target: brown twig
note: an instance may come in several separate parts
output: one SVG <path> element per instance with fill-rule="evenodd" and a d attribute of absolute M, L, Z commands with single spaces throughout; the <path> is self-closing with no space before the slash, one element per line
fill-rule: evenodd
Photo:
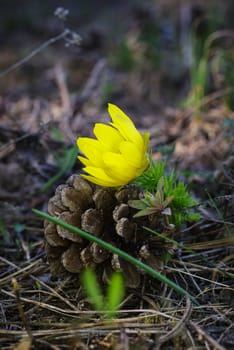
<path fill-rule="evenodd" d="M 224 350 L 226 349 L 210 336 L 200 327 L 194 322 L 190 320 L 189 323 L 190 326 L 193 327 L 200 337 L 205 339 L 207 342 L 213 346 L 215 350 Z"/>
<path fill-rule="evenodd" d="M 101 74 L 106 65 L 106 61 L 103 57 L 103 59 L 101 59 L 95 64 L 85 85 L 81 95 L 82 99 L 87 100 L 85 99 L 89 98 L 93 91 L 94 91 L 101 76 Z"/>
<path fill-rule="evenodd" d="M 55 81 L 58 87 L 60 95 L 62 108 L 64 113 L 70 113 L 71 111 L 71 101 L 69 93 L 68 88 L 66 81 L 66 76 L 65 72 L 61 63 L 57 63 L 55 66 L 54 71 L 54 75 Z"/>
<path fill-rule="evenodd" d="M 0 280 L 0 285 L 2 285 L 10 281 L 17 276 L 21 274 L 22 276 L 26 274 L 27 276 L 29 270 L 36 267 L 41 264 L 42 260 L 40 259 L 37 260 L 28 265 L 23 268 L 20 268 L 18 267 L 14 264 L 3 257 L 0 257 L 0 261 L 1 261 L 16 269 L 18 271 L 16 271 L 11 274 L 6 276 L 1 279 Z"/>
<path fill-rule="evenodd" d="M 26 267 L 21 269 L 13 263 L 2 257 L 0 257 L 0 261 L 2 261 L 12 267 L 16 269 L 17 269 L 17 271 L 5 277 L 0 280 L 0 284 L 6 283 L 9 279 L 11 279 L 16 276 L 23 272 L 28 274 L 28 270 L 31 268 L 36 266 L 41 263 L 42 260 L 40 259 L 36 260 L 35 262 L 31 264 L 26 266 Z M 40 284 L 41 285 L 51 292 L 53 296 L 54 296 L 61 300 L 71 308 L 71 309 L 76 310 L 77 310 L 77 307 L 71 303 L 68 299 L 64 298 L 55 290 L 51 287 L 49 286 L 41 280 L 40 280 L 31 274 L 30 273 L 29 277 Z"/>
<path fill-rule="evenodd" d="M 36 55 L 42 51 L 49 46 L 62 39 L 63 39 L 68 43 L 72 43 L 74 44 L 75 42 L 72 37 L 72 36 L 76 34 L 77 33 L 74 33 L 70 30 L 66 28 L 63 32 L 56 36 L 49 39 L 37 48 L 32 51 L 25 57 L 15 63 L 8 68 L 1 72 L 0 73 L 0 78 L 1 78 L 11 72 L 19 68 L 30 60 Z"/>
<path fill-rule="evenodd" d="M 25 314 L 21 299 L 20 294 L 20 288 L 18 283 L 16 279 L 14 278 L 12 278 L 12 284 L 15 297 L 19 314 L 22 321 L 24 327 L 27 333 L 29 340 L 32 341 L 33 337 L 32 332 L 29 325 L 28 321 Z"/>
<path fill-rule="evenodd" d="M 191 315 L 193 307 L 191 302 L 188 297 L 187 299 L 186 297 L 186 307 L 185 312 L 183 316 L 173 329 L 166 334 L 162 336 L 158 339 L 157 346 L 156 344 L 155 350 L 159 350 L 162 344 L 166 342 L 174 337 L 178 334 L 188 321 Z"/>

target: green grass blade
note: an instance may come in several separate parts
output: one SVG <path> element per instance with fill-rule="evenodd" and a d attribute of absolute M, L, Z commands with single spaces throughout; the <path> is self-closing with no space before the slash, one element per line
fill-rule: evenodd
<path fill-rule="evenodd" d="M 199 305 L 196 299 L 185 290 L 166 277 L 162 275 L 158 272 L 153 269 L 149 266 L 140 261 L 123 251 L 107 242 L 80 229 L 64 222 L 43 212 L 33 208 L 33 212 L 39 216 L 64 228 L 71 232 L 72 232 L 92 242 L 95 242 L 103 248 L 119 256 L 123 259 L 133 264 L 143 270 L 150 275 L 155 278 L 169 286 L 182 295 L 189 297 L 194 304 Z"/>
<path fill-rule="evenodd" d="M 109 284 L 107 292 L 107 295 L 105 308 L 108 313 L 108 316 L 114 318 L 117 310 L 124 297 L 124 280 L 122 274 L 118 272 L 116 272 L 112 274 Z"/>
<path fill-rule="evenodd" d="M 90 268 L 86 268 L 88 269 L 85 269 L 82 275 L 82 283 L 85 289 L 90 302 L 91 302 L 96 310 L 100 311 L 104 309 L 104 305 L 103 296 L 99 285 L 94 271 Z"/>

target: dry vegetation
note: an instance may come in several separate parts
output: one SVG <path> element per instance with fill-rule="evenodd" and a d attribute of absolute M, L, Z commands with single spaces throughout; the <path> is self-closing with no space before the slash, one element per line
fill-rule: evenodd
<path fill-rule="evenodd" d="M 222 68 L 208 73 L 213 76 L 207 93 L 191 105 L 180 108 L 178 101 L 184 101 L 192 87 L 188 85 L 188 71 L 183 71 L 176 58 L 172 63 L 164 58 L 171 56 L 174 48 L 166 47 L 161 62 L 152 61 L 153 54 L 147 41 L 137 41 L 141 28 L 151 20 L 150 10 L 137 10 L 125 38 L 129 50 L 134 53 L 134 64 L 129 52 L 118 43 L 113 46 L 102 33 L 93 31 L 86 36 L 81 46 L 66 48 L 61 41 L 41 52 L 19 69 L 1 77 L 0 116 L 0 346 L 2 350 L 77 349 L 111 350 L 206 349 L 234 349 L 234 284 L 233 280 L 234 274 L 234 198 L 233 194 L 234 178 L 234 161 L 233 146 L 234 118 L 233 109 L 226 102 L 227 93 L 231 91 L 233 100 L 233 85 L 226 86 Z M 92 309 L 81 287 L 78 277 L 55 278 L 51 276 L 44 248 L 44 233 L 43 222 L 31 212 L 33 207 L 45 211 L 57 185 L 64 183 L 71 174 L 80 173 L 81 165 L 68 159 L 71 150 L 78 136 L 91 136 L 93 124 L 98 121 L 107 121 L 106 104 L 109 100 L 116 103 L 131 115 L 138 127 L 151 133 L 152 156 L 155 161 L 167 155 L 170 168 L 176 168 L 184 182 L 189 184 L 192 193 L 199 203 L 198 210 L 202 218 L 197 223 L 183 225 L 177 235 L 177 240 L 186 245 L 186 249 L 177 248 L 172 258 L 164 267 L 164 274 L 197 298 L 200 305 L 195 305 L 165 285 L 145 275 L 140 287 L 127 290 L 117 317 L 110 321 Z M 17 58 L 14 50 L 5 45 L 0 60 L 1 71 Z M 229 31 L 223 35 L 222 48 L 231 49 L 233 61 L 233 32 Z M 173 68 L 180 76 L 172 76 Z M 67 167 L 63 168 L 60 163 L 66 163 Z"/>

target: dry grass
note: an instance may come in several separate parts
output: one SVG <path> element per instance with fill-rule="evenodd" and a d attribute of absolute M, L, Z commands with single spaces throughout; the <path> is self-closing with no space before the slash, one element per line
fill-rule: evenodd
<path fill-rule="evenodd" d="M 44 254 L 39 244 L 34 252 L 35 256 L 28 261 L 11 262 L 10 256 L 18 254 L 15 248 L 7 249 L 0 258 L 1 274 L 1 316 L 0 343 L 2 350 L 11 349 L 14 343 L 15 349 L 151 349 L 231 349 L 233 345 L 233 298 L 234 294 L 233 281 L 234 272 L 233 261 L 233 236 L 191 244 L 186 243 L 186 249 L 178 253 L 166 268 L 166 274 L 177 283 L 195 295 L 201 306 L 195 306 L 167 287 L 145 277 L 145 282 L 140 290 L 129 290 L 126 294 L 126 298 L 119 309 L 118 318 L 111 320 L 105 319 L 102 314 L 92 311 L 79 286 L 79 280 L 52 280 L 46 263 Z M 217 237 L 227 233 L 223 225 L 215 228 L 218 224 L 203 221 L 190 230 L 205 236 L 214 235 L 214 230 Z M 187 241 L 192 233 L 186 231 Z"/>

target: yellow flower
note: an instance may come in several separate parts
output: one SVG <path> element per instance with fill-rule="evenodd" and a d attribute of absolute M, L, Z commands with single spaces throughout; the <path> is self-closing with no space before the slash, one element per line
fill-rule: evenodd
<path fill-rule="evenodd" d="M 108 125 L 100 123 L 95 124 L 93 132 L 97 139 L 82 137 L 77 139 L 77 143 L 79 150 L 85 155 L 77 157 L 85 166 L 83 170 L 89 175 L 84 174 L 81 176 L 94 183 L 102 186 L 113 187 L 117 187 L 122 186 L 130 182 L 142 173 L 148 167 L 149 163 L 147 154 L 149 139 L 149 133 L 142 134 L 138 131 L 130 118 L 119 108 L 116 105 L 108 104 L 108 109 L 112 122 Z"/>

